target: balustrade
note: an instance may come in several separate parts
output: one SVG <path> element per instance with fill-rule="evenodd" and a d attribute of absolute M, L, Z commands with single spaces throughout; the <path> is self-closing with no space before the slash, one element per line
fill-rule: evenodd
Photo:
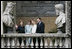
<path fill-rule="evenodd" d="M 64 48 L 64 47 L 68 47 L 68 43 L 67 43 L 68 36 L 66 34 L 63 33 L 62 34 L 50 33 L 50 34 L 46 33 L 45 34 L 16 34 L 16 33 L 15 34 L 10 34 L 8 33 L 8 34 L 3 34 L 3 35 L 1 35 L 1 45 L 2 45 L 1 47 L 3 48 L 39 48 L 38 38 L 40 38 L 40 48 Z M 31 38 L 31 44 L 30 45 L 26 41 L 27 38 Z M 21 44 L 20 45 L 19 38 L 23 39 L 21 40 Z M 33 39 L 36 39 L 36 42 L 34 43 Z M 44 39 L 44 44 L 43 44 L 43 39 Z M 35 47 L 34 47 L 35 44 Z M 5 38 L 7 38 L 5 39 Z M 50 40 L 50 41 L 49 40 Z M 49 42 L 48 41 L 49 41 Z"/>

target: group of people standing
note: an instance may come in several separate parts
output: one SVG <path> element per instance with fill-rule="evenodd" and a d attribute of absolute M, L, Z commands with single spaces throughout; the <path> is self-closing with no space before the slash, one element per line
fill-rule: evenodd
<path fill-rule="evenodd" d="M 16 25 L 16 31 L 19 33 L 31 34 L 31 33 L 35 34 L 33 33 L 44 33 L 45 26 L 41 19 L 42 18 L 37 18 L 37 22 L 33 19 L 30 20 L 30 22 L 29 20 L 25 26 L 23 26 L 23 22 L 24 21 L 20 20 L 20 25 Z M 25 40 L 27 45 L 30 45 L 31 44 L 31 40 L 33 39 L 30 38 L 26 38 L 26 40 Z M 39 45 L 40 47 L 40 43 L 41 39 L 39 37 L 38 39 Z M 36 42 L 36 39 L 34 37 L 33 41 L 35 45 Z M 21 45 L 21 40 L 23 39 L 19 38 L 19 42 Z M 44 41 L 44 39 L 42 40 Z M 44 43 L 45 42 L 43 42 L 43 43 Z"/>

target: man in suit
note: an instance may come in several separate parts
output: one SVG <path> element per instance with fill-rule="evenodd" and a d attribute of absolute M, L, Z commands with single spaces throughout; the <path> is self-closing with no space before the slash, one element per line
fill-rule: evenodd
<path fill-rule="evenodd" d="M 42 18 L 37 18 L 37 23 L 38 21 L 37 26 L 36 34 L 37 33 L 44 33 L 45 26 L 41 19 Z M 38 38 L 39 47 L 40 49 L 40 46 L 41 38 Z M 42 38 L 43 44 L 43 48 L 44 46 L 44 38 Z"/>
<path fill-rule="evenodd" d="M 37 28 L 36 33 L 44 33 L 45 26 L 41 19 L 42 18 L 37 18 L 37 23 L 38 21 L 37 26 Z"/>

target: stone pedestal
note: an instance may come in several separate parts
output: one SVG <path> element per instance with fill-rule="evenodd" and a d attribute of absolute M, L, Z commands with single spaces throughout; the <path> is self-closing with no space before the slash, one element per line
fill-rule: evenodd
<path fill-rule="evenodd" d="M 56 33 L 60 34 L 62 33 L 62 32 L 60 28 L 56 29 L 59 31 Z"/>

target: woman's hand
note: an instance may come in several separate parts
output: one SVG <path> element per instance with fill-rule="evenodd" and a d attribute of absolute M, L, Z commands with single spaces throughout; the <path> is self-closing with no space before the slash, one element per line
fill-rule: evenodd
<path fill-rule="evenodd" d="M 18 25 L 15 25 L 16 30 L 18 27 Z"/>

